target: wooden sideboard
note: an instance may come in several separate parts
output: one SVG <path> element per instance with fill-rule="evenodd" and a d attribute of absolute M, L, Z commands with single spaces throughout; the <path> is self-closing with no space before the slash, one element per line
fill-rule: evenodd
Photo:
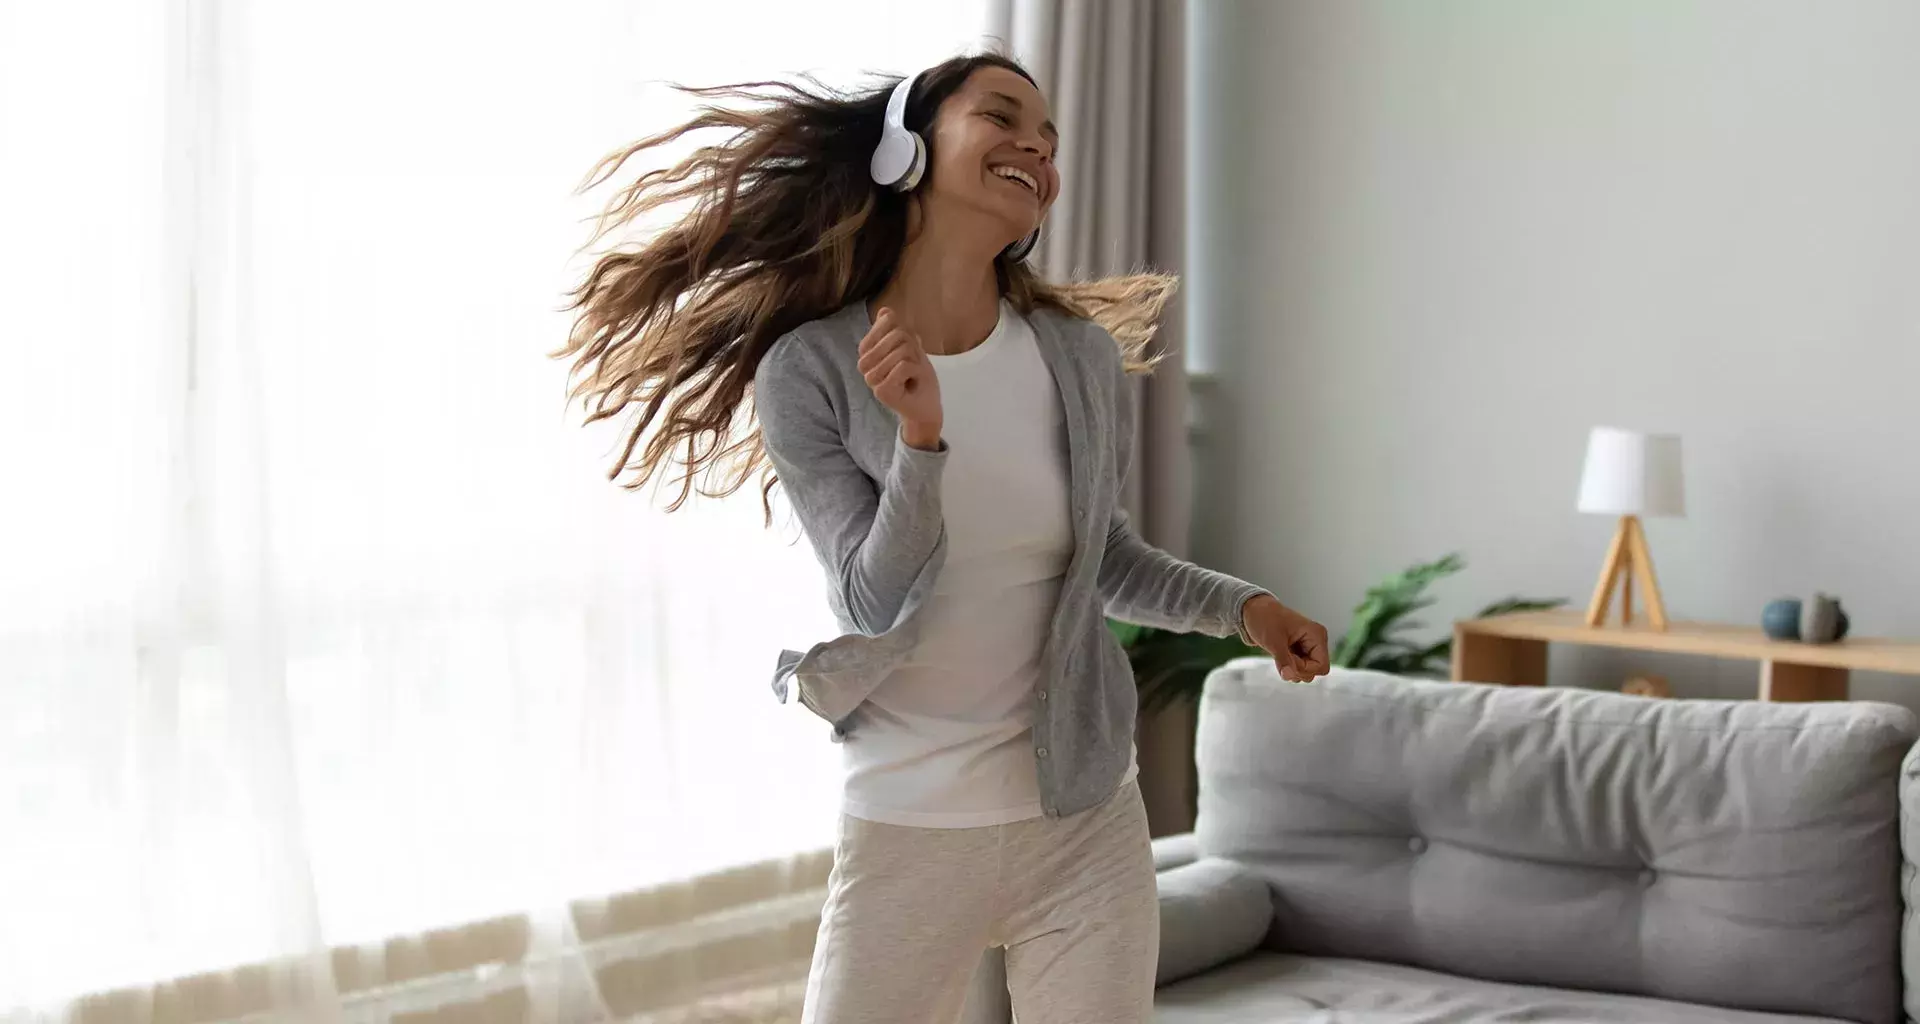
<path fill-rule="evenodd" d="M 1590 627 L 1578 611 L 1522 612 L 1460 622 L 1455 625 L 1451 676 L 1453 680 L 1515 685 L 1545 685 L 1548 645 L 1558 643 L 1758 662 L 1757 699 L 1776 701 L 1846 700 L 1852 670 L 1920 676 L 1920 643 L 1853 637 L 1825 645 L 1771 640 L 1758 628 L 1674 621 L 1663 632 L 1641 622 Z"/>

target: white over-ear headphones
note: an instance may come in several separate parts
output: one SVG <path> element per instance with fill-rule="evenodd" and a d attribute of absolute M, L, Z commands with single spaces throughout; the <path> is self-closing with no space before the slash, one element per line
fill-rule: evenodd
<path fill-rule="evenodd" d="M 926 165 L 926 147 L 923 139 L 905 126 L 905 112 L 910 91 L 918 77 L 917 73 L 901 80 L 890 95 L 886 109 L 882 137 L 871 157 L 870 172 L 875 183 L 904 192 L 915 189 L 924 175 Z"/>
<path fill-rule="evenodd" d="M 1026 259 L 1033 251 L 1039 240 L 1041 231 L 1037 226 L 1030 234 L 1003 250 L 1003 254 L 1008 261 L 1016 263 Z"/>
<path fill-rule="evenodd" d="M 902 79 L 890 94 L 884 117 L 882 137 L 870 158 L 870 174 L 875 183 L 908 193 L 918 186 L 926 170 L 927 152 L 924 140 L 905 126 L 905 115 L 909 94 L 918 77 L 916 73 Z M 1032 252 L 1039 239 L 1040 231 L 1037 227 L 1034 231 L 1005 250 L 1004 256 L 1013 263 L 1023 260 Z"/>

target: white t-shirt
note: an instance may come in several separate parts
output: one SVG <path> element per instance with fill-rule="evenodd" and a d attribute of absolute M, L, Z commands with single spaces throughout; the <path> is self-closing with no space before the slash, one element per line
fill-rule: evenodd
<path fill-rule="evenodd" d="M 853 817 L 896 825 L 942 828 L 978 827 L 1022 820 L 1042 815 L 1031 729 L 1043 651 L 1073 546 L 1064 416 L 1059 393 L 1028 322 L 1004 301 L 996 328 L 978 347 L 953 356 L 931 356 L 943 404 L 943 437 L 949 446 L 941 487 L 947 547 L 943 568 L 920 616 L 921 632 L 914 652 L 871 695 L 842 748 L 846 775 L 844 811 Z"/>

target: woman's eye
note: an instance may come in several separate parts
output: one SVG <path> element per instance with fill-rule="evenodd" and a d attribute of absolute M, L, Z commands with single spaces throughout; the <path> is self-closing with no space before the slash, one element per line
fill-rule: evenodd
<path fill-rule="evenodd" d="M 1003 127 L 1011 127 L 1012 123 L 1012 119 L 1005 114 L 997 111 L 990 111 L 985 115 L 995 123 Z"/>

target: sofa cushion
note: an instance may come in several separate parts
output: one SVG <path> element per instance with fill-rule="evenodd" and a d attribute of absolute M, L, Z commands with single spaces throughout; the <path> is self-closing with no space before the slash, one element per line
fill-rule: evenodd
<path fill-rule="evenodd" d="M 1273 919 L 1271 895 L 1265 880 L 1232 863 L 1220 860 L 1203 860 L 1159 873 L 1160 947 L 1156 984 L 1163 984 L 1193 975 L 1242 956 L 1258 948 Z"/>
<path fill-rule="evenodd" d="M 1890 1024 L 1900 1015 L 1898 770 L 1916 734 L 1913 715 L 1890 704 L 1656 700 L 1580 690 L 1423 682 L 1372 673 L 1340 672 L 1308 687 L 1281 682 L 1266 659 L 1242 659 L 1214 673 L 1202 702 L 1199 737 L 1200 801 L 1196 837 L 1202 855 L 1238 860 L 1275 887 L 1275 922 L 1266 942 L 1275 950 L 1403 963 L 1473 977 Z"/>
<path fill-rule="evenodd" d="M 1151 844 L 1156 871 L 1164 871 L 1189 864 L 1199 859 L 1197 842 L 1191 831 L 1152 839 Z"/>
<path fill-rule="evenodd" d="M 1326 1024 L 1337 1021 L 1363 1021 L 1369 1024 L 1464 1024 L 1523 1021 L 1536 1024 L 1835 1024 L 1835 1018 L 1780 1015 L 1718 1008 L 1632 996 L 1582 992 L 1465 979 L 1415 968 L 1363 961 L 1261 953 L 1157 992 L 1154 1020 L 1159 1024 Z"/>

